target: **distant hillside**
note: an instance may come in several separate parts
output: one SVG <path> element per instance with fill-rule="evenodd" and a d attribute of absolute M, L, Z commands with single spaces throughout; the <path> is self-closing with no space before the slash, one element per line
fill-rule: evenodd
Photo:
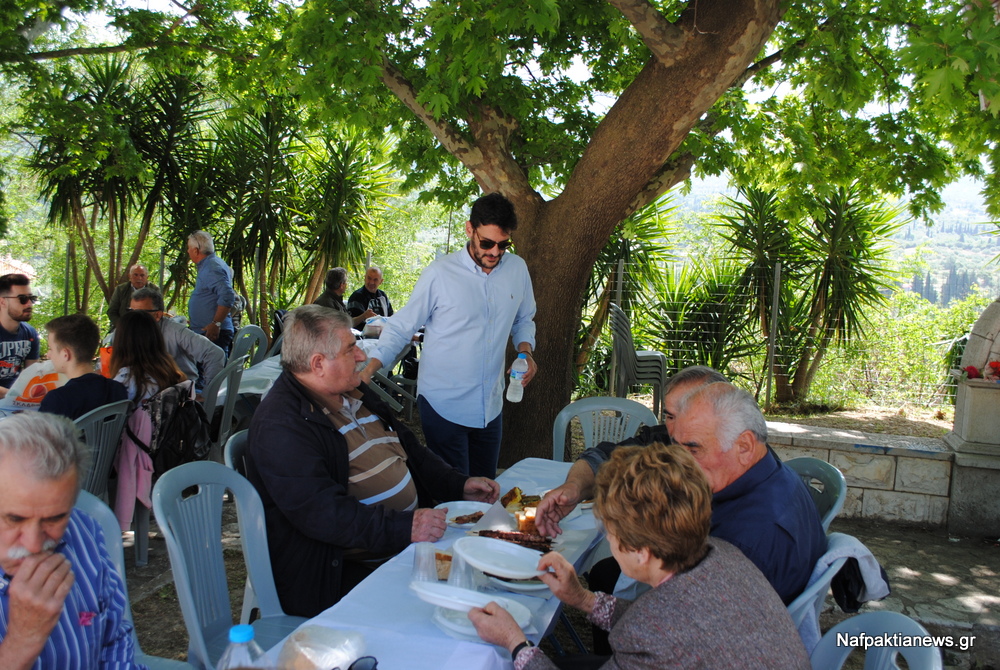
<path fill-rule="evenodd" d="M 906 288 L 920 293 L 927 299 L 944 304 L 953 297 L 965 297 L 974 283 L 994 294 L 1000 293 L 1000 266 L 997 261 L 1000 245 L 1000 225 L 989 221 L 980 192 L 982 185 L 973 179 L 964 179 L 947 187 L 942 194 L 945 205 L 943 211 L 935 215 L 931 226 L 922 221 L 912 221 L 904 225 L 895 236 L 893 257 L 899 263 L 900 283 Z M 693 181 L 688 194 L 676 192 L 673 199 L 679 213 L 706 214 L 712 212 L 720 199 L 735 196 L 735 189 L 729 188 L 726 179 L 717 177 Z"/>

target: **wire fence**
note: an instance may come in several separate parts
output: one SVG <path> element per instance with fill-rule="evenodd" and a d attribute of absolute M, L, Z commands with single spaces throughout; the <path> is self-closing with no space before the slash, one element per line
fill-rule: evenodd
<path fill-rule="evenodd" d="M 756 395 L 761 404 L 848 406 L 866 405 L 938 407 L 954 403 L 955 381 L 949 373 L 961 356 L 963 337 L 990 298 L 984 291 L 947 307 L 934 306 L 916 294 L 902 289 L 888 293 L 883 304 L 863 308 L 858 326 L 846 334 L 835 327 L 817 328 L 813 312 L 786 300 L 760 300 L 760 282 L 722 281 L 721 275 L 712 281 L 674 282 L 653 294 L 630 300 L 612 294 L 611 300 L 622 300 L 628 313 L 637 350 L 658 350 L 666 356 L 669 375 L 689 365 L 707 365 L 721 371 Z M 596 351 L 589 368 L 597 386 L 602 386 L 601 371 L 607 361 Z M 778 277 L 769 296 L 780 295 L 786 288 Z M 610 347 L 609 335 L 603 344 Z"/>

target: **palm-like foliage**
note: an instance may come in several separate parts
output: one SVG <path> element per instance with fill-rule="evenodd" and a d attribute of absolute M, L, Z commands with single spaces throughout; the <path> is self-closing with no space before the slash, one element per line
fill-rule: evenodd
<path fill-rule="evenodd" d="M 308 233 L 306 237 L 304 267 L 312 270 L 305 301 L 310 301 L 318 294 L 327 270 L 334 266 L 359 266 L 374 243 L 374 233 L 382 216 L 394 182 L 387 158 L 390 148 L 388 140 L 370 141 L 358 133 L 344 132 L 318 139 L 304 155 L 304 185 L 303 202 Z"/>
<path fill-rule="evenodd" d="M 184 165 L 200 142 L 199 127 L 208 114 L 201 86 L 191 74 L 149 74 L 123 56 L 81 60 L 79 78 L 66 73 L 63 88 L 45 90 L 26 111 L 25 128 L 39 138 L 29 164 L 41 180 L 43 197 L 49 201 L 49 221 L 67 226 L 79 239 L 84 252 L 89 277 L 92 273 L 106 298 L 125 275 L 127 267 L 137 261 L 153 225 L 155 214 L 170 191 L 179 189 Z M 87 304 L 86 291 L 78 299 L 77 310 Z"/>
<path fill-rule="evenodd" d="M 800 273 L 805 262 L 804 253 L 798 240 L 796 227 L 779 215 L 779 198 L 777 192 L 750 186 L 740 190 L 740 199 L 727 198 L 725 204 L 729 211 L 719 215 L 717 228 L 721 236 L 730 243 L 733 251 L 732 258 L 743 262 L 744 268 L 738 281 L 745 294 L 750 297 L 749 308 L 754 315 L 763 336 L 767 337 L 770 331 L 771 307 L 773 302 L 775 269 L 780 262 L 782 274 L 795 277 Z"/>
<path fill-rule="evenodd" d="M 885 303 L 893 277 L 885 270 L 888 257 L 887 239 L 903 224 L 897 219 L 902 210 L 873 203 L 863 198 L 856 187 L 841 187 L 819 202 L 818 215 L 813 217 L 812 226 L 803 227 L 801 241 L 805 255 L 818 261 L 805 292 L 810 296 L 807 323 L 808 345 L 799 355 L 792 387 L 793 400 L 804 398 L 829 345 L 837 341 L 848 341 L 861 335 L 866 324 L 865 309 Z"/>
<path fill-rule="evenodd" d="M 691 365 L 705 365 L 730 374 L 735 374 L 734 364 L 759 351 L 760 339 L 753 337 L 750 326 L 754 323 L 753 312 L 749 309 L 752 297 L 744 291 L 740 282 L 744 269 L 740 263 L 724 260 L 709 261 L 697 259 L 683 265 L 674 265 L 669 271 L 652 307 L 646 327 L 653 338 L 656 349 L 666 354 L 669 374 Z"/>

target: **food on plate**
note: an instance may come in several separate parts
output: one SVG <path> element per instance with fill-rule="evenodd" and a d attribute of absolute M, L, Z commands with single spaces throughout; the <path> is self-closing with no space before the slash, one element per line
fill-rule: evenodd
<path fill-rule="evenodd" d="M 501 497 L 501 504 L 507 509 L 512 504 L 519 504 L 522 496 L 523 496 L 523 492 L 520 488 L 515 486 Z"/>
<path fill-rule="evenodd" d="M 450 551 L 435 551 L 435 562 L 438 580 L 447 580 L 450 572 L 453 557 Z"/>
<path fill-rule="evenodd" d="M 552 541 L 537 534 L 533 534 L 517 531 L 480 530 L 477 534 L 481 537 L 488 537 L 502 540 L 516 544 L 525 547 L 546 553 L 552 550 Z"/>
<path fill-rule="evenodd" d="M 537 495 L 525 495 L 519 487 L 514 487 L 501 498 L 501 503 L 507 511 L 513 514 L 528 507 L 536 507 L 541 500 L 541 496 Z"/>
<path fill-rule="evenodd" d="M 481 510 L 473 513 L 454 517 L 449 522 L 458 525 L 473 524 L 479 521 L 482 517 L 484 513 Z"/>
<path fill-rule="evenodd" d="M 536 511 L 536 507 L 527 507 L 522 510 L 515 513 L 515 517 L 517 521 L 518 531 L 534 535 L 539 535 L 535 522 Z"/>

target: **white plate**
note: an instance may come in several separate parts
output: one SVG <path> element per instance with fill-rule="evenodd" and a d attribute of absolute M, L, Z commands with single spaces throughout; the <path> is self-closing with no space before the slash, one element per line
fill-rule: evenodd
<path fill-rule="evenodd" d="M 474 567 L 490 574 L 512 579 L 530 579 L 538 576 L 544 572 L 536 568 L 541 552 L 498 539 L 475 536 L 469 536 L 457 539 L 453 546 L 453 552 L 459 555 Z"/>
<path fill-rule="evenodd" d="M 548 586 L 539 580 L 533 580 L 526 582 L 513 582 L 505 581 L 489 575 L 487 575 L 488 579 L 494 586 L 517 593 L 520 593 L 542 597 L 547 597 L 551 596 Z"/>
<path fill-rule="evenodd" d="M 463 641 L 486 644 L 475 632 L 474 627 L 472 633 L 461 632 L 452 628 L 444 618 L 442 613 L 450 611 L 443 608 L 435 608 L 435 612 L 431 619 L 440 630 L 450 637 Z"/>
<path fill-rule="evenodd" d="M 441 619 L 440 625 L 453 631 L 478 637 L 474 626 L 468 617 L 468 613 L 439 607 L 434 614 Z M 531 623 L 531 611 L 524 605 L 511 599 L 495 596 L 488 599 L 495 602 L 511 614 L 518 626 L 523 629 L 529 627 Z"/>
<path fill-rule="evenodd" d="M 452 521 L 455 517 L 463 516 L 477 512 L 486 512 L 492 506 L 488 503 L 473 501 L 452 501 L 454 502 L 441 503 L 434 508 L 439 509 L 448 508 L 447 519 L 448 524 L 455 527 L 464 528 L 472 527 L 473 523 L 463 524 L 457 524 Z"/>
<path fill-rule="evenodd" d="M 428 603 L 449 609 L 466 612 L 475 607 L 483 607 L 495 598 L 490 595 L 437 582 L 411 582 L 410 587 L 418 597 Z"/>

